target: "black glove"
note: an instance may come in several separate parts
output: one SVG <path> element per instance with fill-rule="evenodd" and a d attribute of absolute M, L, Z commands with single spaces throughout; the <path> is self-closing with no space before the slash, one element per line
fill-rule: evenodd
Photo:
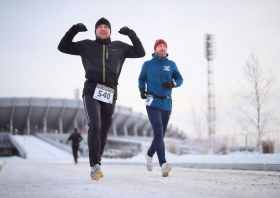
<path fill-rule="evenodd" d="M 129 27 L 125 26 L 123 27 L 118 31 L 119 33 L 124 35 L 128 35 L 129 37 L 135 34 L 136 34 L 133 30 L 128 28 Z"/>
<path fill-rule="evenodd" d="M 168 89 L 176 87 L 175 86 L 175 84 L 174 83 L 169 81 L 170 82 L 162 82 L 164 86 Z"/>
<path fill-rule="evenodd" d="M 87 30 L 86 26 L 82 23 L 79 23 L 75 25 L 74 26 L 77 33 L 79 32 L 83 32 L 87 31 Z"/>
<path fill-rule="evenodd" d="M 145 88 L 141 88 L 140 90 L 141 94 L 141 98 L 143 99 L 147 99 Z"/>

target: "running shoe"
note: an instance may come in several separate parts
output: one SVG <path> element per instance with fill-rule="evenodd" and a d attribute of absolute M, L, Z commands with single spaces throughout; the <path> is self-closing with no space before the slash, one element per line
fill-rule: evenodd
<path fill-rule="evenodd" d="M 145 157 L 147 161 L 147 165 L 146 166 L 148 171 L 152 171 L 153 169 L 153 158 L 148 156 L 146 153 Z"/>
<path fill-rule="evenodd" d="M 103 173 L 101 171 L 100 166 L 101 165 L 97 164 L 93 166 L 91 170 L 90 177 L 91 175 L 92 180 L 98 180 L 99 178 L 103 178 Z"/>
<path fill-rule="evenodd" d="M 169 173 L 171 170 L 172 169 L 171 165 L 167 163 L 163 163 L 161 167 L 162 171 L 162 177 L 168 177 Z"/>

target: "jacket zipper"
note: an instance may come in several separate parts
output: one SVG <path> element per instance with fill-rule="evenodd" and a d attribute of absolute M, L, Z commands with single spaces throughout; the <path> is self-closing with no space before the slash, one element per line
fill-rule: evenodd
<path fill-rule="evenodd" d="M 108 59 L 108 47 L 106 45 L 106 59 Z"/>
<path fill-rule="evenodd" d="M 108 50 L 107 45 L 106 47 L 104 42 L 103 45 L 103 82 L 105 82 L 105 52 L 106 54 L 106 59 L 108 59 Z"/>
<path fill-rule="evenodd" d="M 103 42 L 103 82 L 105 82 L 105 45 Z"/>
<path fill-rule="evenodd" d="M 162 58 L 160 61 L 160 79 L 162 84 L 163 82 L 161 74 L 162 72 L 161 73 L 162 69 Z"/>

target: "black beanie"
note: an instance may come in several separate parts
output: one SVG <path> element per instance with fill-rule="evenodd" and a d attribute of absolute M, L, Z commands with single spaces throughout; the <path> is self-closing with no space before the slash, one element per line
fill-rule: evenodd
<path fill-rule="evenodd" d="M 103 18 L 101 18 L 96 22 L 95 27 L 95 33 L 97 28 L 97 27 L 102 24 L 104 24 L 108 26 L 110 30 L 110 34 L 111 32 L 111 26 L 110 22 L 106 19 L 102 17 Z"/>

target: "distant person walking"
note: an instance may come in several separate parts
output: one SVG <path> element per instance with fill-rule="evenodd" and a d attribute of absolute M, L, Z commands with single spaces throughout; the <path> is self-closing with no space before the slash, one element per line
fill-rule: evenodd
<path fill-rule="evenodd" d="M 89 39 L 76 42 L 73 42 L 73 38 L 80 32 L 88 31 L 85 25 L 81 23 L 72 26 L 62 39 L 58 47 L 61 52 L 73 55 L 80 55 L 85 71 L 85 76 L 86 80 L 84 84 L 83 95 L 84 106 L 88 121 L 89 130 L 88 131 L 88 141 L 89 155 L 91 170 L 91 179 L 96 180 L 104 177 L 100 169 L 101 159 L 107 139 L 108 133 L 112 123 L 117 96 L 117 89 L 118 81 L 122 68 L 124 62 L 126 58 L 139 58 L 145 56 L 145 52 L 141 42 L 133 30 L 125 26 L 120 29 L 119 33 L 129 37 L 133 45 L 130 45 L 120 41 L 111 41 L 111 24 L 107 19 L 101 18 L 96 22 L 95 27 L 96 40 L 89 40 Z"/>
<path fill-rule="evenodd" d="M 76 127 L 74 130 L 74 131 L 69 137 L 67 141 L 73 140 L 72 141 L 72 150 L 75 163 L 76 165 L 78 162 L 77 160 L 78 156 L 79 144 L 83 139 L 81 135 L 78 132 Z"/>
<path fill-rule="evenodd" d="M 183 79 L 174 61 L 168 60 L 167 48 L 167 44 L 164 40 L 160 39 L 156 41 L 154 47 L 154 52 L 152 55 L 152 59 L 144 63 L 138 80 L 139 84 L 139 89 L 141 93 L 141 98 L 146 100 L 145 104 L 149 119 L 153 128 L 154 136 L 153 140 L 149 149 L 145 156 L 147 161 L 147 169 L 152 172 L 153 166 L 153 156 L 155 152 L 157 152 L 159 163 L 161 167 L 163 177 L 167 177 L 172 168 L 170 164 L 167 163 L 165 156 L 165 151 L 164 140 L 163 140 L 166 130 L 171 113 L 172 107 L 172 89 L 178 87 L 183 83 Z M 147 87 L 147 91 L 145 91 L 145 87 Z"/>

